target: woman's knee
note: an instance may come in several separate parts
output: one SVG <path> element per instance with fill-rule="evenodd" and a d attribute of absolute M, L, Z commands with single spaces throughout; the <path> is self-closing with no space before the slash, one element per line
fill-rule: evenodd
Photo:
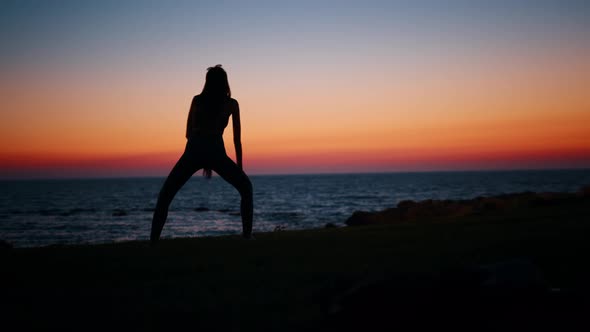
<path fill-rule="evenodd" d="M 253 189 L 252 184 L 250 180 L 246 175 L 241 182 L 241 184 L 239 190 L 240 193 L 242 197 L 247 197 L 251 198 L 253 194 Z"/>
<path fill-rule="evenodd" d="M 167 207 L 171 202 L 173 198 L 172 196 L 173 196 L 168 189 L 169 188 L 163 187 L 160 191 L 158 195 L 157 204 L 158 207 Z"/>

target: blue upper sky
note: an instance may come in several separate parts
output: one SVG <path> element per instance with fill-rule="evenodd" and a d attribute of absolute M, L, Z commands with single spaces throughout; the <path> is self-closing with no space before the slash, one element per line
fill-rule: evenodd
<path fill-rule="evenodd" d="M 527 42 L 538 42 L 547 39 L 570 38 L 588 42 L 590 27 L 590 1 L 496 1 L 492 2 L 456 1 L 444 4 L 439 1 L 187 1 L 3 1 L 0 4 L 0 41 L 2 48 L 0 63 L 2 68 L 43 63 L 86 62 L 96 64 L 112 61 L 137 61 L 138 56 L 149 63 L 156 63 L 160 60 L 191 61 L 186 58 L 195 56 L 217 58 L 221 55 L 236 52 L 261 59 L 249 59 L 244 61 L 268 61 L 267 56 L 281 56 L 295 53 L 305 61 L 308 56 L 319 60 L 349 51 L 372 54 L 388 54 L 390 48 L 412 48 L 414 53 L 443 52 L 457 47 L 466 48 Z"/>

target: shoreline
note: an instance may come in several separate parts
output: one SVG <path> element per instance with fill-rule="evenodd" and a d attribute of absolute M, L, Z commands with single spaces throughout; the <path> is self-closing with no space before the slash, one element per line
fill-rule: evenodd
<path fill-rule="evenodd" d="M 589 172 L 590 168 L 584 167 L 575 167 L 569 168 L 542 168 L 490 169 L 470 169 L 452 170 L 448 169 L 434 170 L 424 170 L 412 171 L 408 170 L 390 171 L 362 172 L 346 172 L 304 173 L 257 173 L 249 174 L 250 177 L 277 177 L 300 176 L 327 176 L 334 175 L 338 176 L 347 175 L 365 175 L 410 174 L 449 173 L 502 173 L 525 172 L 561 172 L 565 171 L 582 172 Z M 158 179 L 165 179 L 167 175 L 164 174 L 160 175 L 134 176 L 115 176 L 93 177 L 91 176 L 85 177 L 4 177 L 0 178 L 0 182 L 37 181 L 60 181 L 64 180 L 68 181 L 105 180 L 117 180 Z M 214 177 L 219 176 L 215 174 Z"/>
<path fill-rule="evenodd" d="M 446 221 L 399 222 L 363 226 L 257 233 L 255 241 L 244 241 L 235 236 L 164 239 L 152 250 L 142 240 L 110 244 L 0 250 L 3 267 L 1 286 L 6 324 L 26 329 L 73 329 L 94 322 L 90 330 L 116 327 L 120 329 L 143 328 L 154 330 L 191 327 L 211 331 L 239 330 L 244 331 L 276 330 L 291 331 L 346 331 L 364 328 L 375 329 L 383 324 L 392 327 L 421 327 L 429 322 L 423 317 L 433 317 L 439 326 L 473 331 L 473 324 L 483 327 L 530 326 L 569 329 L 559 324 L 585 324 L 590 302 L 590 289 L 587 285 L 590 269 L 586 263 L 590 258 L 590 203 L 585 199 L 538 206 L 521 205 L 507 212 L 462 216 Z M 490 271 L 499 284 L 488 284 L 484 271 Z M 509 315 L 514 309 L 519 314 L 515 317 Z"/>

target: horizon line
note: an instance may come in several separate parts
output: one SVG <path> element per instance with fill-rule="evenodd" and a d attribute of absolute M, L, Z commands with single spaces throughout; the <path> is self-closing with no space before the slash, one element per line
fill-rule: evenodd
<path fill-rule="evenodd" d="M 281 173 L 252 173 L 247 176 L 251 177 L 268 176 L 291 176 L 346 175 L 368 175 L 391 174 L 437 173 L 463 173 L 492 172 L 496 173 L 509 172 L 527 172 L 536 171 L 541 172 L 564 171 L 590 171 L 590 167 L 583 166 L 581 167 L 565 167 L 527 168 L 508 168 L 486 169 L 452 169 L 430 170 L 416 170 L 380 171 L 365 171 L 325 172 L 309 173 L 305 172 Z M 59 176 L 49 177 L 45 176 L 17 177 L 0 177 L 0 181 L 10 182 L 11 181 L 29 181 L 74 180 L 105 180 L 128 179 L 141 179 L 166 178 L 167 175 L 141 175 L 135 176 L 131 175 L 119 176 L 75 176 L 71 177 L 65 176 Z M 192 176 L 199 176 L 197 171 Z M 219 177 L 215 172 L 213 177 Z"/>

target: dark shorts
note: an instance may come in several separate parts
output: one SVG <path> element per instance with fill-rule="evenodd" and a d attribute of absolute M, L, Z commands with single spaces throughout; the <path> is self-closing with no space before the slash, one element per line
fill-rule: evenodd
<path fill-rule="evenodd" d="M 212 168 L 224 159 L 228 158 L 225 148 L 222 136 L 218 135 L 192 135 L 186 145 L 182 158 L 197 164 L 201 167 L 208 168 Z"/>

